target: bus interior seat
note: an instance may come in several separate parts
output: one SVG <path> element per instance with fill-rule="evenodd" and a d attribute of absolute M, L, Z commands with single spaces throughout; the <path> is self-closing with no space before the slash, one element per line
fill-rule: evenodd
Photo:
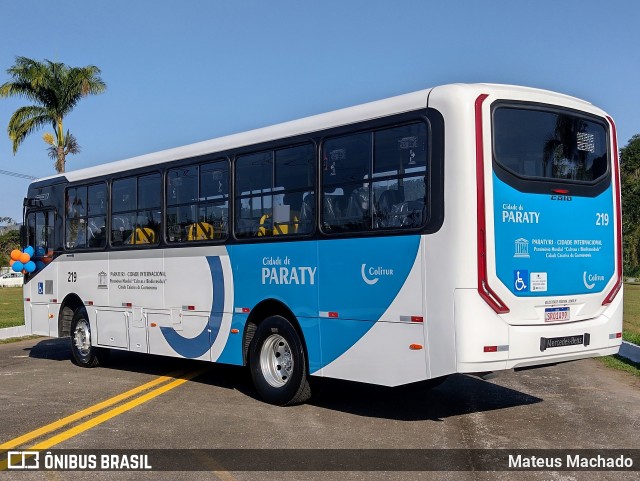
<path fill-rule="evenodd" d="M 187 229 L 187 241 L 212 240 L 214 237 L 214 230 L 213 226 L 209 223 L 203 222 L 197 222 L 189 225 Z"/>
<path fill-rule="evenodd" d="M 341 200 L 343 196 L 325 194 L 322 199 L 323 207 L 323 223 L 325 227 L 329 229 L 333 226 L 339 223 L 342 217 Z"/>
<path fill-rule="evenodd" d="M 151 228 L 147 227 L 137 227 L 134 232 L 125 242 L 125 244 L 156 244 L 156 235 L 155 231 Z"/>
<path fill-rule="evenodd" d="M 314 217 L 315 203 L 315 197 L 313 193 L 309 193 L 303 198 L 300 210 L 299 220 L 302 225 L 307 225 L 313 222 Z"/>
<path fill-rule="evenodd" d="M 422 225 L 426 216 L 426 204 L 421 200 L 413 200 L 403 202 L 393 205 L 388 217 L 388 223 L 387 227 L 418 227 Z"/>
<path fill-rule="evenodd" d="M 345 213 L 345 221 L 350 224 L 362 225 L 369 220 L 370 205 L 369 194 L 369 187 L 358 187 L 351 192 Z"/>
<path fill-rule="evenodd" d="M 300 221 L 297 216 L 293 216 L 292 220 L 288 221 L 277 222 L 269 221 L 269 219 L 273 219 L 271 214 L 264 214 L 260 219 L 257 234 L 258 237 L 284 235 L 294 234 L 298 232 L 299 223 Z"/>
<path fill-rule="evenodd" d="M 377 203 L 377 211 L 376 220 L 379 225 L 377 227 L 388 227 L 390 221 L 389 217 L 394 207 L 395 206 L 404 202 L 404 193 L 403 189 L 390 189 L 384 191 L 381 193 Z"/>

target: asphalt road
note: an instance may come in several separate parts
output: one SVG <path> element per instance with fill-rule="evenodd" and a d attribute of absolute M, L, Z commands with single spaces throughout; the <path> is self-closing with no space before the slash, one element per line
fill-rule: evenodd
<path fill-rule="evenodd" d="M 586 360 L 527 371 L 505 373 L 490 381 L 457 374 L 432 391 L 423 383 L 393 389 L 338 381 L 324 382 L 322 396 L 305 405 L 287 408 L 272 407 L 257 400 L 245 369 L 115 351 L 107 367 L 86 370 L 71 364 L 67 339 L 40 339 L 0 345 L 0 445 L 7 449 L 39 446 L 44 449 L 167 449 L 272 448 L 275 462 L 286 462 L 288 448 L 375 449 L 464 448 L 573 449 L 640 448 L 640 379 L 605 367 L 595 360 Z M 0 480 L 72 480 L 205 479 L 229 481 L 350 479 L 359 480 L 403 479 L 483 479 L 528 480 L 637 479 L 639 473 L 538 471 L 532 472 L 267 472 L 229 471 L 217 464 L 208 471 L 190 472 L 0 472 Z M 73 420 L 48 432 L 40 428 L 81 411 Z M 142 385 L 136 393 L 113 399 Z M 110 406 L 95 406 L 109 399 Z M 7 447 L 8 442 L 22 436 L 20 440 Z M 202 367 L 206 371 L 193 377 Z"/>

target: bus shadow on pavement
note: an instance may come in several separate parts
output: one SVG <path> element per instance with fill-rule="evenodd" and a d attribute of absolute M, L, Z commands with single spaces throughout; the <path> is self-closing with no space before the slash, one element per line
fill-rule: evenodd
<path fill-rule="evenodd" d="M 52 360 L 59 361 L 71 361 L 70 338 L 44 338 L 43 340 L 39 340 L 33 347 L 23 349 L 31 358 Z"/>
<path fill-rule="evenodd" d="M 108 359 L 99 369 L 111 369 L 117 371 L 135 372 L 153 375 L 164 375 L 209 367 L 214 371 L 237 367 L 220 365 L 195 360 L 127 351 L 111 349 Z M 31 348 L 25 348 L 24 351 L 29 353 L 29 358 L 69 362 L 69 369 L 82 369 L 72 364 L 70 338 L 47 338 L 40 341 Z M 208 376 L 208 372 L 196 378 L 195 382 L 200 381 L 204 376 Z"/>
<path fill-rule="evenodd" d="M 438 387 L 432 388 L 429 380 L 392 388 L 369 384 L 331 379 L 313 379 L 314 396 L 307 404 L 321 408 L 360 416 L 403 421 L 415 421 L 424 420 L 441 421 L 447 418 L 479 412 L 485 412 L 540 403 L 543 399 L 467 375 L 454 374 Z M 209 363 L 185 359 L 112 350 L 109 362 L 102 368 L 125 372 L 135 372 L 156 375 L 165 375 L 170 372 L 200 369 L 208 366 L 209 370 L 192 381 L 216 387 L 236 391 L 254 400 L 260 400 L 252 385 L 248 370 L 241 367 Z M 25 349 L 31 358 L 69 362 L 69 369 L 81 369 L 71 364 L 70 339 L 49 338 L 40 341 L 31 348 Z"/>
<path fill-rule="evenodd" d="M 335 380 L 322 380 L 323 388 L 319 398 L 311 400 L 311 404 L 324 408 L 367 417 L 383 418 L 401 421 L 417 421 L 424 420 L 441 421 L 446 418 L 479 412 L 484 412 L 540 403 L 543 399 L 485 381 L 476 377 L 462 374 L 453 374 L 443 384 L 432 388 L 429 381 L 419 382 L 393 388 L 367 384 Z"/>

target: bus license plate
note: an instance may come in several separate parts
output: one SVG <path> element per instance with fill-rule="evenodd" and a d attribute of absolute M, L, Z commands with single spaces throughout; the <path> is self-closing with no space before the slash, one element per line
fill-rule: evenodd
<path fill-rule="evenodd" d="M 570 320 L 570 307 L 556 307 L 554 308 L 545 308 L 545 314 L 544 318 L 545 322 L 567 321 Z"/>

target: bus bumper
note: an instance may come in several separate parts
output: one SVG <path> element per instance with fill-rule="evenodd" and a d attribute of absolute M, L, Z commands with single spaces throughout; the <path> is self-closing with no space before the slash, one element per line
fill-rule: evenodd
<path fill-rule="evenodd" d="M 593 357 L 612 355 L 618 353 L 622 340 L 622 290 L 600 316 L 587 320 L 564 323 L 550 323 L 542 325 L 510 325 L 485 304 L 474 289 L 460 289 L 455 292 L 456 358 L 457 372 L 468 373 L 503 370 L 551 364 Z"/>

